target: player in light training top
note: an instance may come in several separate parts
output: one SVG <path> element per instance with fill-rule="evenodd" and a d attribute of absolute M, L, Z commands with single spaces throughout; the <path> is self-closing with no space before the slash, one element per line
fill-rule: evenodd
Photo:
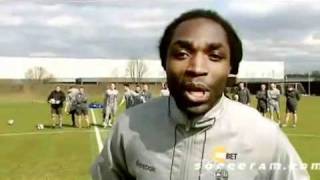
<path fill-rule="evenodd" d="M 151 91 L 150 93 L 149 88 L 147 84 L 144 84 L 143 86 L 142 95 L 144 99 L 144 103 L 150 100 L 151 100 L 152 96 Z"/>
<path fill-rule="evenodd" d="M 103 124 L 105 128 L 108 126 L 112 127 L 114 117 L 115 117 L 117 111 L 118 101 L 118 91 L 116 88 L 114 83 L 111 83 L 110 88 L 109 90 L 108 88 L 105 94 L 104 105 L 106 114 L 105 115 L 104 123 Z"/>
<path fill-rule="evenodd" d="M 268 102 L 270 114 L 270 117 L 273 121 L 274 119 L 274 112 L 276 113 L 276 117 L 275 121 L 279 123 L 280 123 L 280 91 L 279 91 L 274 83 L 271 83 L 270 88 L 271 86 L 271 89 L 267 91 L 268 97 Z"/>
<path fill-rule="evenodd" d="M 72 125 L 74 127 L 76 127 L 75 117 L 76 113 L 76 104 L 75 100 L 76 96 L 79 92 L 79 89 L 72 86 L 71 86 L 68 91 L 67 98 L 66 96 L 66 101 L 65 112 L 70 114 L 71 115 Z"/>
<path fill-rule="evenodd" d="M 61 129 L 62 127 L 63 116 L 62 114 L 63 102 L 64 102 L 66 98 L 64 93 L 61 90 L 60 86 L 56 86 L 55 90 L 52 91 L 49 95 L 47 99 L 47 100 L 51 105 L 51 117 L 53 124 L 53 128 L 57 127 L 55 126 L 58 125 Z"/>
<path fill-rule="evenodd" d="M 165 83 L 162 83 L 162 87 L 160 91 L 160 96 L 169 96 L 170 94 L 169 90 L 167 86 L 167 85 L 166 81 Z"/>

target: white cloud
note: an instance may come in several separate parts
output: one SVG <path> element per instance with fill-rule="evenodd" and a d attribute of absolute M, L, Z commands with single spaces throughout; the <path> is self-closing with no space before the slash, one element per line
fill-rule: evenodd
<path fill-rule="evenodd" d="M 320 5 L 318 1 L 319 0 L 247 0 L 243 1 L 235 0 L 231 0 L 226 3 L 227 9 L 227 11 L 234 13 L 239 13 L 243 14 L 256 15 L 264 16 L 266 15 L 274 12 L 292 8 L 293 7 L 307 7 L 313 10 L 318 10 L 320 9 Z"/>
<path fill-rule="evenodd" d="M 23 19 L 19 16 L 12 15 L 8 14 L 0 14 L 0 26 L 17 26 L 22 25 L 23 21 Z"/>
<path fill-rule="evenodd" d="M 263 15 L 267 14 L 271 12 L 275 9 L 277 8 L 281 8 L 283 4 L 278 1 L 274 0 L 261 1 L 253 0 L 240 1 L 238 0 L 232 0 L 227 3 L 227 10 L 233 13 L 237 13 L 254 14 Z"/>
<path fill-rule="evenodd" d="M 63 10 L 63 6 L 60 4 L 56 4 L 52 5 L 42 5 L 41 7 L 43 11 L 48 12 L 57 12 L 61 10 Z"/>
<path fill-rule="evenodd" d="M 155 18 L 157 19 L 162 18 L 165 14 L 165 10 L 161 8 L 152 8 L 144 7 L 146 8 L 141 8 L 137 11 L 130 9 L 131 10 L 130 17 L 127 18 L 136 19 L 151 19 Z"/>
<path fill-rule="evenodd" d="M 50 19 L 47 20 L 47 24 L 48 26 L 57 27 L 74 26 L 80 26 L 85 24 L 85 23 L 82 19 L 78 17 L 74 17 L 69 15 L 59 15 L 61 16 L 54 17 Z"/>
<path fill-rule="evenodd" d="M 150 28 L 154 28 L 158 27 L 158 28 L 162 27 L 168 23 L 168 21 L 132 21 L 134 22 L 130 21 L 126 22 L 126 21 L 122 23 L 122 25 L 124 28 L 131 29 L 139 29 Z"/>
<path fill-rule="evenodd" d="M 310 45 L 319 46 L 320 44 L 320 37 L 319 39 L 318 34 L 314 33 L 311 34 L 305 37 L 305 40 L 304 38 L 303 42 L 305 45 Z"/>
<path fill-rule="evenodd" d="M 50 52 L 33 52 L 28 55 L 31 57 L 57 57 L 58 55 L 56 53 Z"/>

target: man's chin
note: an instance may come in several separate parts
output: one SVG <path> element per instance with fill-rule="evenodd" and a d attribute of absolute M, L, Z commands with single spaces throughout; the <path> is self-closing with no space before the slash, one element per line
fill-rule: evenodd
<path fill-rule="evenodd" d="M 207 104 L 203 104 L 195 106 L 190 106 L 188 107 L 186 106 L 179 108 L 183 111 L 189 116 L 192 117 L 200 116 L 203 115 L 209 111 L 211 107 Z"/>

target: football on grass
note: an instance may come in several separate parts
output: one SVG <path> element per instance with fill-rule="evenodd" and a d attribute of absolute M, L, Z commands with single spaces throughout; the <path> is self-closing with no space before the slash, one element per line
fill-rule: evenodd
<path fill-rule="evenodd" d="M 42 124 L 37 124 L 37 129 L 40 130 L 44 129 L 44 125 Z"/>
<path fill-rule="evenodd" d="M 8 125 L 13 125 L 14 124 L 14 120 L 13 119 L 9 119 L 11 120 L 8 120 Z"/>

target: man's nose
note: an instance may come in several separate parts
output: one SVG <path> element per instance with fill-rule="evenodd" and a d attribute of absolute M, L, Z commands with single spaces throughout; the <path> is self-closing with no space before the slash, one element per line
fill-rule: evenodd
<path fill-rule="evenodd" d="M 207 63 L 206 57 L 202 53 L 199 53 L 195 54 L 191 59 L 190 57 L 189 63 L 187 68 L 186 73 L 191 76 L 204 76 L 208 74 Z"/>

